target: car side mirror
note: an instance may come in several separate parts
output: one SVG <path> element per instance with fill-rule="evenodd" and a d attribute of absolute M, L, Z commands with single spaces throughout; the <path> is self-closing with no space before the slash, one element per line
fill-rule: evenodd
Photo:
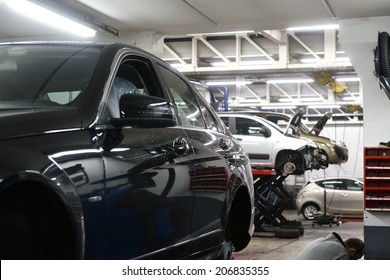
<path fill-rule="evenodd" d="M 267 128 L 262 128 L 260 131 L 261 134 L 263 134 L 263 136 L 267 138 L 271 136 L 271 131 Z"/>
<path fill-rule="evenodd" d="M 156 128 L 171 127 L 177 125 L 177 122 L 174 107 L 168 100 L 161 98 L 147 95 L 133 94 L 125 94 L 121 96 L 119 103 L 120 113 L 120 118 L 115 118 L 109 119 L 114 126 L 125 126 L 123 125 L 142 128 Z"/>

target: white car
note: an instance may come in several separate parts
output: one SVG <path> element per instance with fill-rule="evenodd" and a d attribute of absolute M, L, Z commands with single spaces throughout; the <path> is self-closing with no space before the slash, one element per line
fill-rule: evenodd
<path fill-rule="evenodd" d="M 319 212 L 330 214 L 339 214 L 345 216 L 361 217 L 363 214 L 363 206 L 364 202 L 363 197 L 363 180 L 354 178 L 344 177 L 328 177 L 319 179 L 312 180 L 305 184 L 298 193 L 295 203 L 299 213 L 302 213 L 305 219 L 313 220 Z"/>
<path fill-rule="evenodd" d="M 302 121 L 303 115 L 304 116 L 302 111 L 298 111 L 295 115 L 297 122 L 291 127 L 291 133 L 298 136 L 302 138 L 310 139 L 316 143 L 326 152 L 328 159 L 328 164 L 339 164 L 347 162 L 348 158 L 348 149 L 343 141 L 337 141 L 320 135 L 323 128 L 332 115 L 333 114 L 329 112 L 325 113 L 311 129 L 307 127 L 305 123 Z M 291 119 L 289 115 L 281 113 L 276 112 L 262 111 L 238 111 L 235 113 L 241 113 L 253 115 L 263 118 L 272 122 L 276 124 L 284 130 L 285 125 L 289 123 Z"/>
<path fill-rule="evenodd" d="M 288 129 L 284 132 L 275 124 L 262 118 L 256 116 L 245 114 L 237 114 L 233 112 L 222 112 L 218 114 L 233 135 L 241 144 L 249 156 L 251 162 L 252 168 L 259 169 L 273 169 L 290 174 L 302 174 L 307 170 L 324 168 L 328 167 L 327 158 L 323 150 L 311 140 L 301 138 L 287 133 Z M 290 121 L 293 123 L 294 119 Z"/>

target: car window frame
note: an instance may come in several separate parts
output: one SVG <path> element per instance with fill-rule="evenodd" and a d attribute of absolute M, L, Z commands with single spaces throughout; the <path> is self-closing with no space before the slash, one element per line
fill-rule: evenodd
<path fill-rule="evenodd" d="M 130 50 L 126 50 L 117 54 L 117 56 L 114 60 L 111 67 L 112 70 L 106 84 L 105 89 L 105 93 L 102 98 L 101 103 L 99 110 L 98 115 L 99 124 L 110 125 L 110 118 L 114 116 L 109 112 L 108 103 L 110 102 L 110 98 L 112 98 L 115 78 L 123 76 L 119 73 L 121 70 L 121 65 L 129 65 L 134 67 L 141 76 L 145 80 L 149 80 L 143 84 L 147 87 L 148 95 L 151 96 L 163 98 L 167 98 L 164 95 L 160 85 L 159 80 L 153 65 L 152 59 L 148 57 Z M 131 64 L 133 63 L 142 64 L 148 72 L 146 72 L 138 66 Z M 119 109 L 119 99 L 118 101 L 118 111 Z"/>
<path fill-rule="evenodd" d="M 219 119 L 216 113 L 215 114 L 202 95 L 195 89 L 193 85 L 182 78 L 179 73 L 167 66 L 161 63 L 156 63 L 157 69 L 156 69 L 159 74 L 160 79 L 162 80 L 163 86 L 167 94 L 169 99 L 172 103 L 176 105 L 177 115 L 178 115 L 179 125 L 188 128 L 205 129 L 224 134 L 226 134 L 227 130 L 224 125 Z M 174 94 L 180 94 L 178 93 L 173 93 L 169 87 L 169 82 L 163 71 L 166 71 L 171 74 L 178 78 L 188 89 L 188 93 L 190 93 L 192 98 L 194 102 L 192 103 L 198 110 L 202 121 L 202 125 L 197 125 L 185 124 L 186 120 L 180 112 L 175 100 Z M 209 116 L 215 124 L 214 128 L 209 126 L 209 122 L 205 116 L 205 110 Z"/>

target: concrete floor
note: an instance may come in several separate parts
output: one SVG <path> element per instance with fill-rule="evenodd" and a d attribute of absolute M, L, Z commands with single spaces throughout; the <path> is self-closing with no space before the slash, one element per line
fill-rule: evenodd
<path fill-rule="evenodd" d="M 238 260 L 289 260 L 294 260 L 299 253 L 308 243 L 317 238 L 326 236 L 332 232 L 336 232 L 340 235 L 342 239 L 346 239 L 350 237 L 357 237 L 364 240 L 363 223 L 363 219 L 356 219 L 358 218 L 348 219 L 340 218 L 341 224 L 338 226 L 333 224 L 331 228 L 328 224 L 320 226 L 318 225 L 312 226 L 312 221 L 307 221 L 301 216 L 296 215 L 296 210 L 287 210 L 282 213 L 284 217 L 290 220 L 294 220 L 301 221 L 304 228 L 304 234 L 298 238 L 288 239 L 273 237 L 259 237 L 259 234 L 255 232 L 249 245 L 242 251 L 234 254 L 234 258 Z"/>

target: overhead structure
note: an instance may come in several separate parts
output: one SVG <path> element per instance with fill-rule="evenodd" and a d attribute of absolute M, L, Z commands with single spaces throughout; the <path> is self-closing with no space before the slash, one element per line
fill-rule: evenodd
<path fill-rule="evenodd" d="M 227 87 L 229 91 L 229 108 L 257 107 L 262 109 L 273 108 L 284 110 L 294 110 L 298 107 L 303 106 L 307 107 L 307 111 L 314 107 L 312 114 L 323 115 L 321 107 L 336 108 L 334 114 L 346 114 L 349 120 L 362 119 L 362 110 L 355 110 L 351 116 L 346 106 L 358 106 L 362 109 L 362 87 L 349 59 L 337 41 L 337 29 L 328 29 L 311 31 L 275 30 L 244 31 L 217 33 L 191 34 L 179 36 L 164 36 L 159 43 L 163 45 L 164 51 L 161 57 L 193 80 L 205 84 L 218 83 Z"/>

